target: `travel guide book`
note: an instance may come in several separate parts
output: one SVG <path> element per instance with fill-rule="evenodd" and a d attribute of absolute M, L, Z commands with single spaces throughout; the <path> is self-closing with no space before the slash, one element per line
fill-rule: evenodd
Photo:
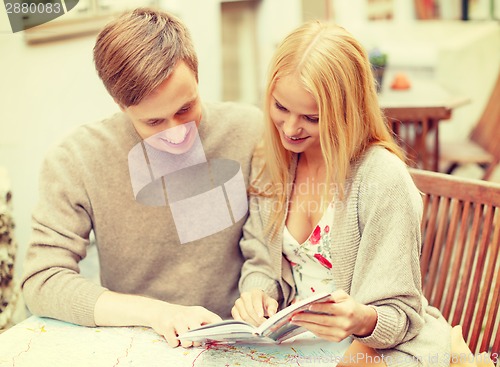
<path fill-rule="evenodd" d="M 324 301 L 330 296 L 330 293 L 319 293 L 310 297 L 296 302 L 273 315 L 258 327 L 256 327 L 244 321 L 232 320 L 226 320 L 221 322 L 204 325 L 198 328 L 189 331 L 178 336 L 178 340 L 187 340 L 195 342 L 212 343 L 280 343 L 290 338 L 307 331 L 305 328 L 294 325 L 289 322 L 292 316 L 301 312 L 311 312 L 308 309 L 311 304 Z"/>

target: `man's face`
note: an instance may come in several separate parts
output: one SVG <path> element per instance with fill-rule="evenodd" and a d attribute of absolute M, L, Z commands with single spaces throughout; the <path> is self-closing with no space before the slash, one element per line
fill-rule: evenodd
<path fill-rule="evenodd" d="M 146 143 L 159 150 L 175 154 L 182 154 L 189 150 L 193 145 L 196 135 L 196 128 L 200 123 L 202 115 L 201 103 L 199 98 L 197 81 L 193 72 L 184 62 L 179 62 L 172 74 L 149 95 L 136 105 L 127 107 L 122 109 L 131 119 L 137 132 Z"/>

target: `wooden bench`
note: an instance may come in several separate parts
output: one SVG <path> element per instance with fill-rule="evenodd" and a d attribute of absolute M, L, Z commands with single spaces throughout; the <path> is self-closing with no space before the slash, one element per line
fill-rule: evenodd
<path fill-rule="evenodd" d="M 421 270 L 423 291 L 430 304 L 440 309 L 444 316 L 452 326 L 459 325 L 463 327 L 464 338 L 472 351 L 476 353 L 483 352 L 500 353 L 500 314 L 499 310 L 500 276 L 500 184 L 477 180 L 466 179 L 441 173 L 412 169 L 410 171 L 416 185 L 423 195 L 424 209 L 422 224 L 422 237 Z"/>

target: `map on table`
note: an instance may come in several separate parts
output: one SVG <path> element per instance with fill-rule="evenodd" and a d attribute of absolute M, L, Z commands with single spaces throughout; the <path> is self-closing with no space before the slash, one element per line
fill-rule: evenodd
<path fill-rule="evenodd" d="M 122 366 L 203 367 L 250 367 L 281 366 L 335 366 L 351 343 L 349 339 L 339 343 L 334 343 L 315 338 L 312 334 L 304 333 L 292 342 L 286 342 L 279 345 L 260 344 L 248 345 L 207 345 L 196 348 L 170 348 L 165 340 L 151 329 L 140 327 L 109 327 L 87 328 L 51 319 L 33 316 L 0 335 L 0 366 L 27 367 L 59 366 L 78 367 Z"/>

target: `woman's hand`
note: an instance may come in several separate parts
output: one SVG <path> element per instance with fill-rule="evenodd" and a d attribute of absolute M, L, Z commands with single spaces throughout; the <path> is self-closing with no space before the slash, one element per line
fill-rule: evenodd
<path fill-rule="evenodd" d="M 177 336 L 190 330 L 206 324 L 222 321 L 220 317 L 214 313 L 209 311 L 205 308 L 200 306 L 184 306 L 158 301 L 157 308 L 152 316 L 151 323 L 151 327 L 159 334 L 165 337 L 168 343 L 172 347 L 176 347 L 180 344 L 184 347 L 198 346 L 201 344 L 188 341 L 179 342 Z"/>
<path fill-rule="evenodd" d="M 375 309 L 357 302 L 343 290 L 338 290 L 332 293 L 328 301 L 314 304 L 309 307 L 309 310 L 317 313 L 312 313 L 302 312 L 292 317 L 292 323 L 306 328 L 317 336 L 327 340 L 338 342 L 352 335 L 360 337 L 369 336 L 373 331 L 377 322 L 377 313 Z"/>
<path fill-rule="evenodd" d="M 259 326 L 265 320 L 264 316 L 272 316 L 277 312 L 278 304 L 276 300 L 269 296 L 263 291 L 259 289 L 254 289 L 249 292 L 243 292 L 237 300 L 231 311 L 232 315 L 235 320 L 243 320 L 255 326 Z"/>

